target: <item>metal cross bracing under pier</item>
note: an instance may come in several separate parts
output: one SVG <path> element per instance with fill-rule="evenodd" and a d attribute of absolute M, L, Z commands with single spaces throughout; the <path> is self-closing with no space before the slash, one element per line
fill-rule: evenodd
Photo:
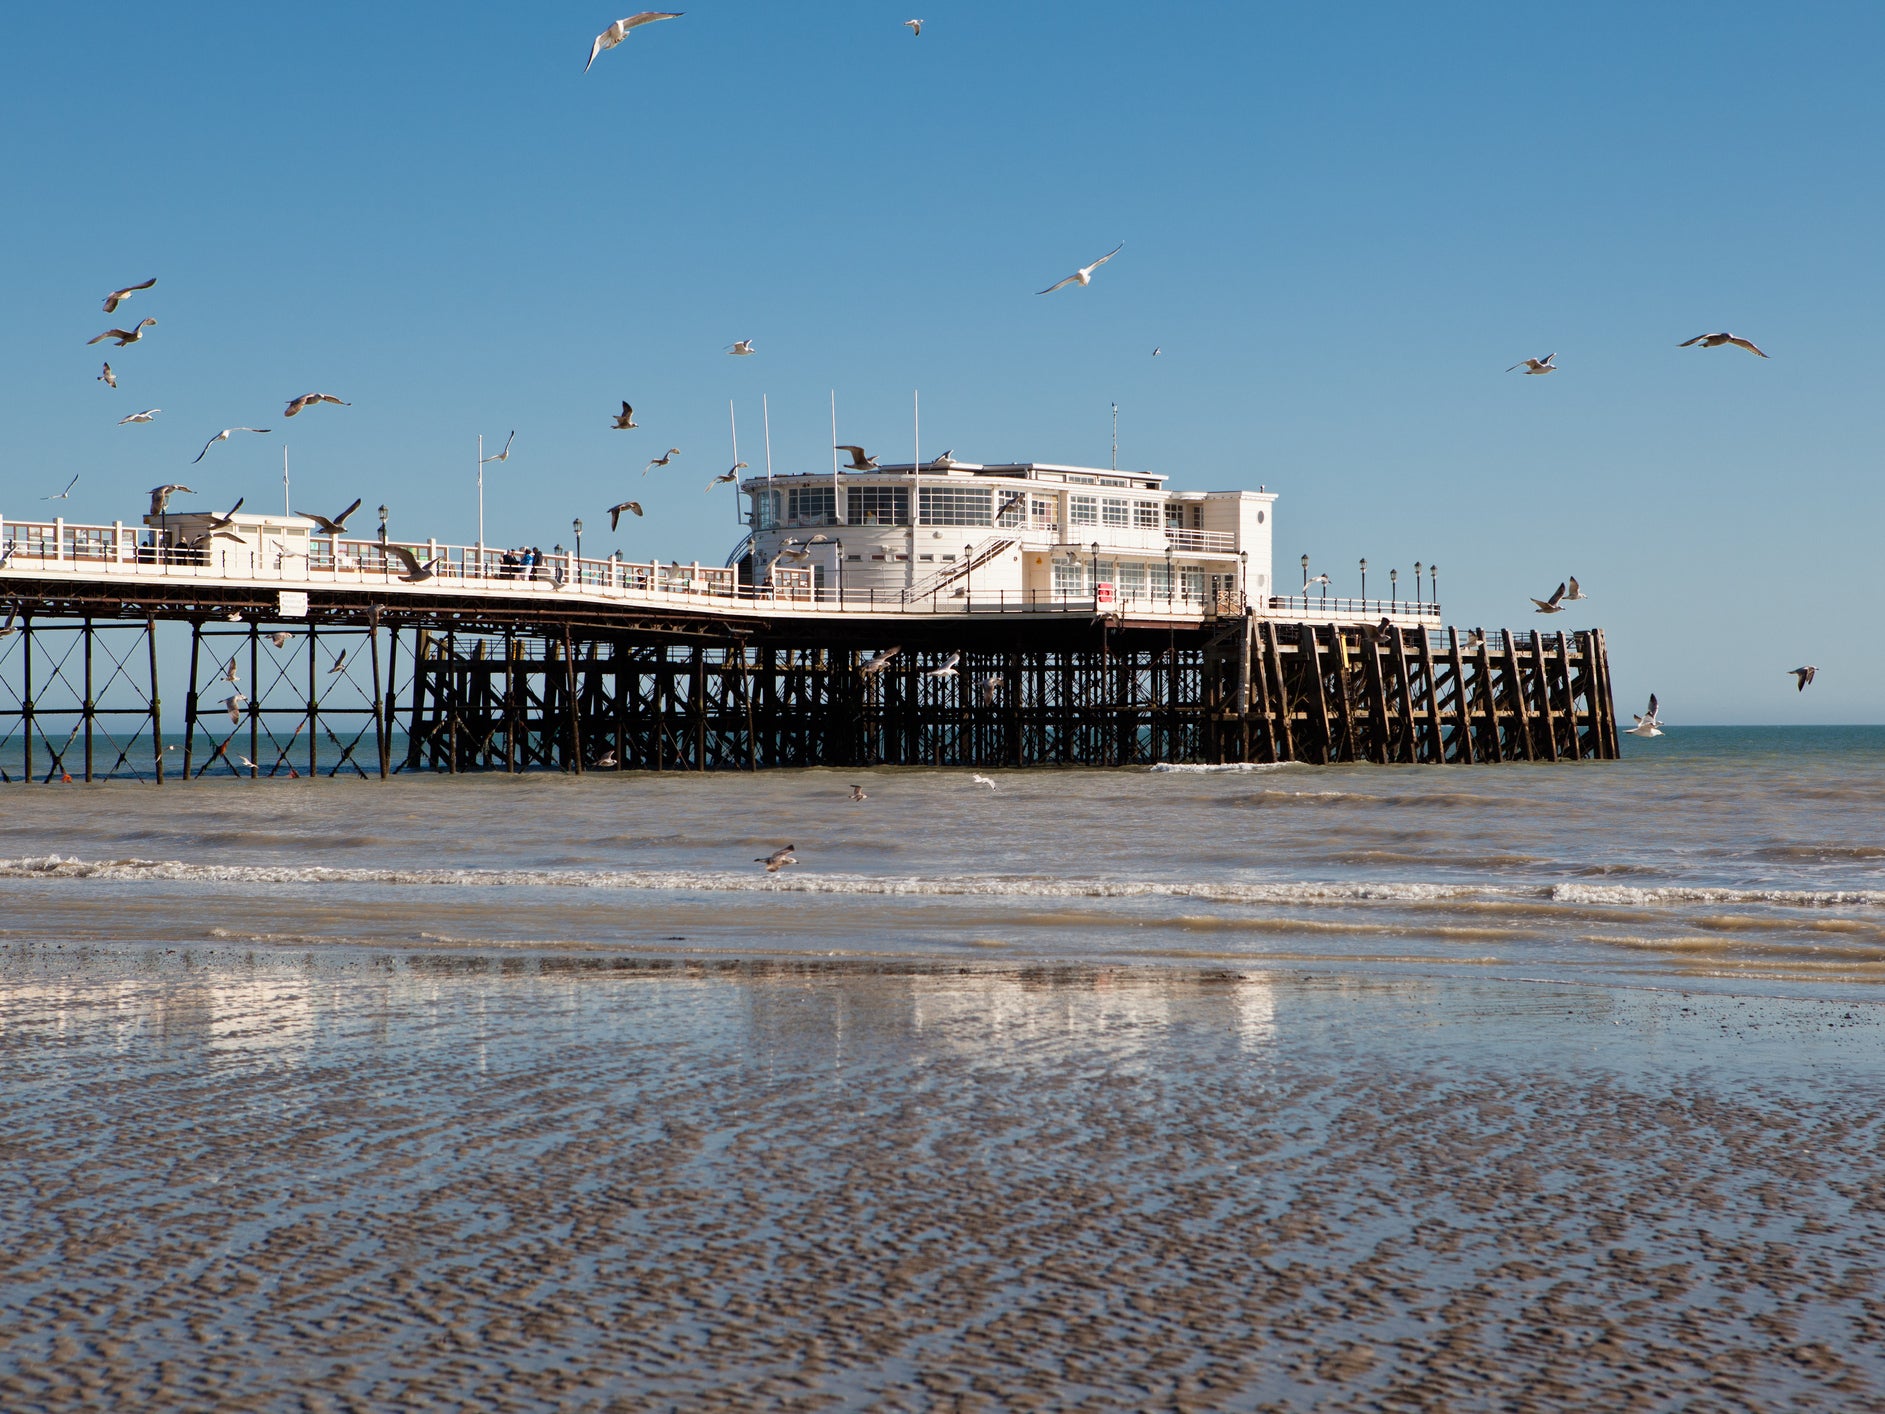
<path fill-rule="evenodd" d="M 247 778 L 438 771 L 750 770 L 789 766 L 941 765 L 978 768 L 1256 762 L 1455 763 L 1613 759 L 1619 746 L 1602 631 L 1474 635 L 1393 625 L 1378 629 L 1234 614 L 1184 628 L 1099 617 L 1082 622 L 728 622 L 724 619 L 585 622 L 583 615 L 478 622 L 461 613 L 390 613 L 373 604 L 335 606 L 306 620 L 283 620 L 265 604 L 113 619 L 20 614 L 0 640 L 0 776 L 7 780 Z M 159 633 L 188 633 L 182 711 L 166 723 L 159 687 Z M 891 646 L 900 651 L 869 673 L 864 664 Z"/>

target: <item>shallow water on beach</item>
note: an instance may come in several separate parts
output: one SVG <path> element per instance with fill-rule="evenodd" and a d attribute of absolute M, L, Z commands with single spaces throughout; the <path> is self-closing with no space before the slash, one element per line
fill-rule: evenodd
<path fill-rule="evenodd" d="M 989 787 L 962 771 L 778 772 L 759 775 L 401 778 L 394 782 L 202 780 L 187 786 L 32 787 L 8 791 L 0 832 L 0 937 L 111 941 L 576 946 L 631 954 L 1263 963 L 1378 971 L 1484 970 L 1560 979 L 1867 989 L 1885 977 L 1885 729 L 1696 729 L 1632 747 L 1621 763 L 1453 768 L 1306 767 L 993 773 Z M 754 858 L 794 843 L 799 863 L 769 876 Z"/>
<path fill-rule="evenodd" d="M 1693 728 L 1603 765 L 993 773 L 993 789 L 957 771 L 241 782 L 6 789 L 0 873 L 0 1407 L 222 1409 L 1852 1409 L 1885 1407 L 1885 730 L 1715 734 Z M 773 877 L 751 859 L 791 841 L 801 862 Z"/>

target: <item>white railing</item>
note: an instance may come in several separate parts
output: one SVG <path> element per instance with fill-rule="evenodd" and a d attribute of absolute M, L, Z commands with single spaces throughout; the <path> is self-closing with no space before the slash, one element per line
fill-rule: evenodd
<path fill-rule="evenodd" d="M 1174 550 L 1204 553 L 1231 554 L 1237 551 L 1237 538 L 1234 533 L 1226 532 L 1171 528 L 1164 531 L 1164 539 Z"/>
<path fill-rule="evenodd" d="M 1307 595 L 1271 596 L 1268 600 L 1267 616 L 1327 623 L 1336 619 L 1372 621 L 1384 616 L 1396 622 L 1415 625 L 1441 623 L 1441 607 L 1435 602 L 1365 599 L 1325 596 L 1312 592 Z"/>

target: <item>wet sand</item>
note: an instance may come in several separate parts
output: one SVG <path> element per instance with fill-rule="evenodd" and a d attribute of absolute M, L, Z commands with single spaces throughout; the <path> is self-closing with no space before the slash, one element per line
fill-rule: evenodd
<path fill-rule="evenodd" d="M 229 1409 L 1829 1409 L 1885 1408 L 1885 1019 L 1878 1004 L 1523 983 L 1157 969 L 663 963 L 555 954 L 13 945 L 0 950 L 0 1234 L 0 1408 Z"/>

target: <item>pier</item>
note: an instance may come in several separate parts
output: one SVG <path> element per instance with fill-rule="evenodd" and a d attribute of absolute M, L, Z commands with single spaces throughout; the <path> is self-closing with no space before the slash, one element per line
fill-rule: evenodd
<path fill-rule="evenodd" d="M 1249 534 L 1143 517 L 1105 539 L 1036 499 L 1026 518 L 942 558 L 894 553 L 888 535 L 918 547 L 918 528 L 827 522 L 810 547 L 764 517 L 727 566 L 558 555 L 521 568 L 488 547 L 399 542 L 420 570 L 379 540 L 323 534 L 301 517 L 166 512 L 136 525 L 0 520 L 0 778 L 36 781 L 357 775 L 384 779 L 408 771 L 754 770 L 788 766 L 1129 766 L 1283 762 L 1468 763 L 1613 759 L 1619 748 L 1602 630 L 1467 633 L 1444 625 L 1438 603 L 1270 593 L 1266 495 L 1222 493 L 1231 511 L 1264 530 L 1254 562 Z"/>

